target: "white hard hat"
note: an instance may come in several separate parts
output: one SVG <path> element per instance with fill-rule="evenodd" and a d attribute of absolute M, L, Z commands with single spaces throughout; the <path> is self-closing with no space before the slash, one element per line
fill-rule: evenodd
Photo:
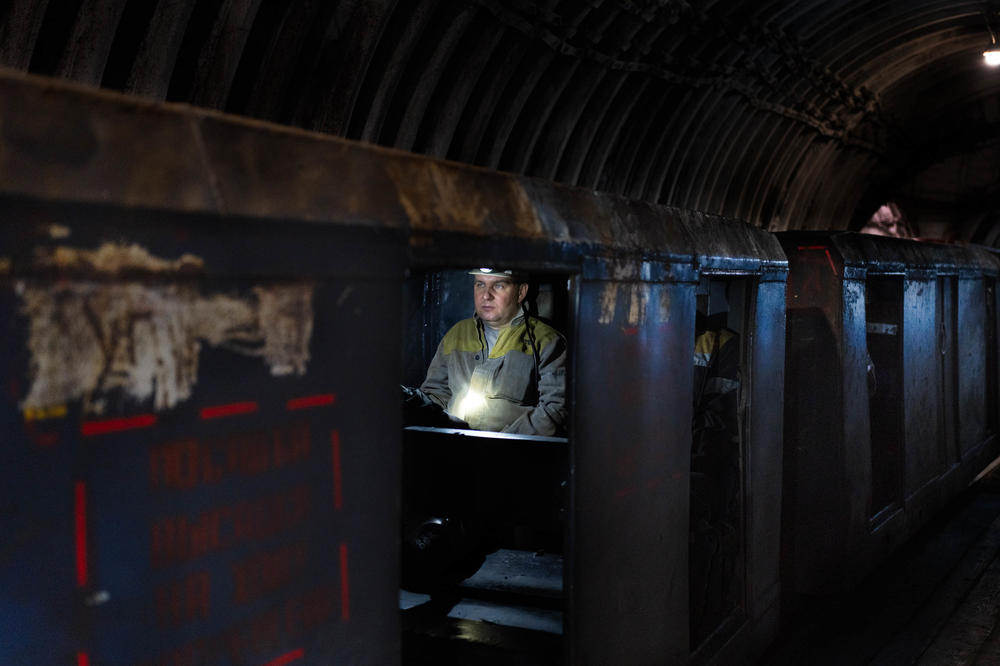
<path fill-rule="evenodd" d="M 485 267 L 469 270 L 467 274 L 474 275 L 484 275 L 505 276 L 514 281 L 525 281 L 528 276 L 525 272 L 509 269 L 505 269 Z"/>

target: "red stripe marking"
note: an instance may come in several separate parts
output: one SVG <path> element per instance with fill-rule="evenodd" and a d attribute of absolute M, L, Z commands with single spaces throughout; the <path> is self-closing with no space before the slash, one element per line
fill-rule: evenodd
<path fill-rule="evenodd" d="M 90 666 L 89 654 L 82 652 L 78 652 L 76 656 L 77 656 L 77 666 Z"/>
<path fill-rule="evenodd" d="M 288 410 L 295 410 L 321 406 L 325 406 L 334 404 L 336 399 L 336 395 L 331 393 L 329 394 L 320 394 L 296 398 L 288 400 L 286 404 Z"/>
<path fill-rule="evenodd" d="M 341 543 L 339 548 L 340 560 L 341 596 L 341 616 L 344 621 L 349 620 L 349 587 L 348 564 L 348 550 L 346 544 Z"/>
<path fill-rule="evenodd" d="M 639 327 L 629 327 L 627 328 L 623 328 L 623 334 L 629 336 L 637 335 L 639 331 Z"/>
<path fill-rule="evenodd" d="M 250 413 L 256 412 L 259 404 L 255 401 L 245 401 L 247 402 L 232 403 L 228 404 L 205 407 L 200 410 L 200 419 L 206 420 Z"/>
<path fill-rule="evenodd" d="M 829 249 L 827 246 L 821 245 L 814 246 L 797 246 L 797 250 L 813 250 L 817 251 L 820 250 L 824 251 L 832 272 L 836 277 L 837 273 L 836 267 Z"/>
<path fill-rule="evenodd" d="M 86 587 L 88 580 L 87 544 L 86 504 L 86 484 L 79 480 L 74 487 L 74 517 L 75 527 L 74 531 L 76 571 L 77 583 L 79 587 Z"/>
<path fill-rule="evenodd" d="M 831 255 L 829 249 L 824 249 L 827 258 L 833 274 L 835 277 L 837 274 L 837 270 Z"/>
<path fill-rule="evenodd" d="M 38 435 L 35 439 L 36 444 L 41 447 L 49 447 L 55 445 L 59 440 L 59 433 L 44 433 Z"/>
<path fill-rule="evenodd" d="M 267 662 L 264 666 L 283 666 L 304 657 L 304 648 L 299 648 L 278 657 L 271 661 Z"/>
<path fill-rule="evenodd" d="M 334 503 L 335 509 L 340 510 L 343 504 L 342 491 L 342 473 L 340 449 L 340 439 L 338 431 L 333 431 L 331 435 L 333 472 L 334 496 Z"/>
<path fill-rule="evenodd" d="M 143 428 L 153 426 L 157 421 L 157 416 L 150 414 L 144 414 L 131 417 L 111 419 L 98 421 L 89 421 L 81 423 L 81 434 L 84 436 L 91 436 L 123 431 L 133 429 Z"/>

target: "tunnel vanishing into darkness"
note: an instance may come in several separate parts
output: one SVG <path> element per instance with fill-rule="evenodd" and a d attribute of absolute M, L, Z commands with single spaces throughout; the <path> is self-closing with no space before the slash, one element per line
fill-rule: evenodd
<path fill-rule="evenodd" d="M 980 52 L 990 43 L 996 9 L 988 2 L 932 1 L 690 2 L 686 0 L 406 0 L 342 0 L 338 2 L 268 0 L 13 0 L 0 7 L 0 64 L 17 70 L 60 78 L 152 99 L 180 102 L 644 200 L 741 219 L 767 230 L 858 229 L 884 201 L 896 201 L 920 237 L 998 245 L 998 87 L 1000 71 L 985 66 Z"/>

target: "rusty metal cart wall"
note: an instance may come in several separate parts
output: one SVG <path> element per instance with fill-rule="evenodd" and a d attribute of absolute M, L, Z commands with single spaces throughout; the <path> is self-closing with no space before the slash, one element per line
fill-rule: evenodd
<path fill-rule="evenodd" d="M 454 235 L 416 233 L 412 247 L 415 266 L 453 266 L 457 256 L 472 264 L 512 266 L 530 271 L 567 274 L 575 285 L 571 338 L 570 525 L 567 544 L 568 663 L 669 663 L 738 661 L 766 643 L 776 627 L 781 487 L 781 390 L 783 384 L 785 259 L 773 237 L 740 223 L 501 175 L 477 191 L 486 211 L 481 231 Z M 695 652 L 689 640 L 688 558 L 692 404 L 696 298 L 700 279 L 745 279 L 750 287 L 747 316 L 743 427 L 740 465 L 744 492 L 741 564 L 745 569 L 738 605 L 716 633 Z M 498 234 L 498 211 L 510 205 L 512 191 L 534 203 L 529 215 L 513 215 L 522 228 Z"/>
<path fill-rule="evenodd" d="M 998 453 L 996 389 L 996 258 L 981 249 L 934 245 L 855 234 L 788 233 L 778 235 L 789 259 L 785 444 L 785 511 L 783 535 L 787 557 L 782 575 L 783 589 L 790 593 L 835 589 L 862 576 L 961 490 Z"/>
<path fill-rule="evenodd" d="M 315 139 L 174 109 L 14 79 L 2 80 L 2 217 L 0 264 L 4 396 L 0 410 L 4 468 L 0 499 L 3 533 L 0 662 L 11 663 L 141 664 L 224 663 L 391 663 L 398 660 L 397 571 L 398 403 L 394 377 L 398 374 L 399 285 L 406 263 L 403 211 L 369 206 L 359 215 L 330 199 L 362 196 L 346 189 L 362 161 L 325 161 Z M 303 197 L 303 163 L 333 189 L 308 187 L 325 202 Z M 308 207 L 329 210 L 328 218 L 315 219 Z"/>
<path fill-rule="evenodd" d="M 0 76 L 0 189 L 4 213 L 2 269 L 5 356 L 3 528 L 10 537 L 0 573 L 5 591 L 0 611 L 23 640 L 2 646 L 4 660 L 63 659 L 80 663 L 392 663 L 399 658 L 398 598 L 400 295 L 407 265 L 506 262 L 577 275 L 573 349 L 567 654 L 574 663 L 683 663 L 691 659 L 688 635 L 688 523 L 692 365 L 696 292 L 702 274 L 742 276 L 753 284 L 743 446 L 745 577 L 738 617 L 695 660 L 725 659 L 767 642 L 776 616 L 782 335 L 784 258 L 772 237 L 746 225 L 170 105 L 154 104 L 19 76 Z"/>

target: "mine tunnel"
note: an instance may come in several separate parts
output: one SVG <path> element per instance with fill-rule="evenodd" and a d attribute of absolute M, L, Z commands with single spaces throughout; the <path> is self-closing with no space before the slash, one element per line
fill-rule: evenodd
<path fill-rule="evenodd" d="M 0 663 L 8 664 L 539 664 L 986 664 L 1000 661 L 997 589 L 1000 561 L 1000 230 L 1000 3 L 944 1 L 432 0 L 13 0 L 0 4 L 0 292 L 3 481 L 0 486 Z"/>

